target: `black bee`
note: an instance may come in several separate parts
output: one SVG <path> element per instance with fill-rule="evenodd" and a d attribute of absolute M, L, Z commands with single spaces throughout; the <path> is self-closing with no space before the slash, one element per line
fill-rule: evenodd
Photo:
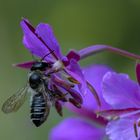
<path fill-rule="evenodd" d="M 46 69 L 50 67 L 50 66 L 48 63 L 44 62 L 34 62 L 30 70 L 28 78 L 28 82 L 26 86 L 18 91 L 17 93 L 12 96 L 3 104 L 2 109 L 3 112 L 6 113 L 16 112 L 21 106 L 24 102 L 26 98 L 27 93 L 30 92 L 31 92 L 31 117 L 32 121 L 37 127 L 39 126 L 46 120 L 49 113 L 51 104 L 51 100 L 49 96 L 50 93 L 51 95 L 51 90 L 50 92 L 46 85 L 47 81 L 47 78 L 44 73 L 46 70 Z M 45 81 L 45 85 L 44 83 Z"/>
<path fill-rule="evenodd" d="M 55 104 L 56 109 L 59 114 L 62 115 L 61 112 L 61 108 L 57 105 L 58 103 L 55 99 L 59 97 L 55 97 L 55 94 L 51 91 L 50 91 L 48 87 L 48 83 L 49 77 L 45 75 L 46 70 L 51 68 L 51 64 L 49 63 L 43 62 L 42 60 L 40 61 L 34 62 L 30 70 L 28 77 L 28 81 L 26 86 L 18 91 L 18 92 L 6 100 L 2 107 L 2 111 L 5 113 L 8 113 L 15 112 L 21 107 L 24 102 L 26 98 L 27 93 L 30 92 L 31 94 L 31 112 L 30 110 L 31 115 L 31 119 L 37 128 L 38 127 L 46 120 L 49 114 L 51 105 L 54 104 Z"/>
<path fill-rule="evenodd" d="M 48 115 L 49 115 L 51 103 L 51 100 L 49 94 L 51 94 L 50 90 L 46 87 L 49 85 L 46 85 L 47 81 L 47 77 L 44 74 L 45 70 L 50 67 L 48 63 L 44 62 L 36 62 L 36 64 L 35 62 L 31 68 L 31 71 L 29 75 L 29 84 L 32 95 L 31 98 L 31 119 L 34 124 L 38 127 L 39 126 L 46 120 Z"/>

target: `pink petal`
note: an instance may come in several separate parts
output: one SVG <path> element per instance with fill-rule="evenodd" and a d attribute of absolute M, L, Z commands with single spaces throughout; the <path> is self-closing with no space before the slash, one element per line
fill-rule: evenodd
<path fill-rule="evenodd" d="M 58 125 L 54 128 L 52 130 L 50 134 L 50 140 L 94 140 L 92 139 L 97 140 L 102 140 L 104 136 L 104 129 L 102 128 L 98 128 L 91 124 L 79 118 L 68 118 L 63 121 Z"/>
<path fill-rule="evenodd" d="M 74 50 L 73 50 L 69 51 L 69 53 L 65 56 L 69 59 L 67 60 L 75 59 L 77 61 L 81 60 L 80 59 L 80 55 Z"/>
<path fill-rule="evenodd" d="M 102 95 L 102 93 L 101 86 L 103 77 L 107 72 L 112 71 L 112 69 L 104 65 L 91 65 L 91 66 L 84 68 L 83 71 L 86 81 L 87 80 L 90 82 L 97 92 L 101 102 L 101 109 L 109 109 L 110 107 L 105 101 Z M 92 93 L 88 90 L 88 91 L 85 97 L 84 98 L 84 102 L 83 106 L 89 109 L 93 110 L 93 109 L 97 110 L 98 108 L 98 106 L 93 98 L 94 98 Z"/>
<path fill-rule="evenodd" d="M 41 23 L 36 27 L 36 31 L 35 31 L 40 38 L 45 42 L 45 45 L 46 43 L 48 47 L 52 50 L 54 50 L 55 55 L 60 59 L 61 59 L 62 55 L 60 48 L 60 46 L 53 32 L 53 31 L 52 27 L 48 24 Z"/>
<path fill-rule="evenodd" d="M 119 140 L 117 139 L 122 140 L 139 140 L 137 139 L 140 138 L 140 128 L 138 127 L 137 126 L 138 135 L 139 137 L 137 138 L 135 135 L 134 128 L 134 124 L 135 120 L 131 119 L 122 119 L 115 121 L 111 121 L 107 126 L 106 130 L 106 134 L 110 136 L 108 137 L 112 140 Z"/>
<path fill-rule="evenodd" d="M 83 105 L 82 108 L 78 109 L 74 106 L 73 106 L 70 104 L 66 104 L 66 106 L 78 115 L 88 119 L 94 122 L 95 122 L 100 125 L 105 126 L 107 125 L 108 121 L 107 119 L 101 116 L 98 116 L 95 112 L 95 110 L 91 110 L 87 108 L 86 109 Z"/>
<path fill-rule="evenodd" d="M 112 71 L 112 69 L 104 65 L 91 65 L 91 66 L 84 68 L 83 71 L 85 78 L 86 79 L 93 85 L 96 90 L 100 99 L 101 103 L 101 108 L 99 108 L 93 95 L 88 89 L 87 92 L 85 96 L 83 96 L 83 101 L 82 108 L 80 109 L 78 109 L 72 106 L 68 105 L 67 107 L 71 109 L 74 112 L 80 115 L 80 116 L 84 116 L 96 121 L 99 123 L 101 122 L 101 124 L 106 124 L 107 121 L 102 118 L 98 119 L 96 115 L 95 116 L 95 111 L 99 110 L 110 109 L 111 107 L 110 105 L 106 103 L 102 95 L 101 85 L 103 76 L 109 71 Z"/>
<path fill-rule="evenodd" d="M 138 84 L 130 79 L 129 79 L 128 75 L 122 74 L 118 74 L 114 72 L 115 73 L 109 72 L 104 76 L 103 81 L 103 94 L 105 101 L 109 104 L 115 109 L 135 108 L 139 108 L 140 106 L 140 88 Z"/>
<path fill-rule="evenodd" d="M 23 43 L 25 46 L 32 54 L 41 58 L 45 56 L 46 54 L 50 53 L 50 51 L 44 43 L 39 37 L 38 39 L 37 33 L 36 35 L 35 30 L 33 26 L 25 19 L 24 18 L 21 22 L 21 26 L 24 34 Z M 47 62 L 48 61 L 52 61 L 53 58 L 50 55 L 46 57 Z"/>
<path fill-rule="evenodd" d="M 17 67 L 25 69 L 30 69 L 32 66 L 34 62 L 35 64 L 35 61 L 30 61 L 21 63 L 15 64 L 12 65 L 15 67 Z"/>

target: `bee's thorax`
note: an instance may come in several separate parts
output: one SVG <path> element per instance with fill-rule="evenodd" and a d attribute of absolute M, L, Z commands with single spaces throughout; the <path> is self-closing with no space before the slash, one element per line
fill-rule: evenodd
<path fill-rule="evenodd" d="M 36 71 L 32 72 L 31 72 L 29 76 L 29 84 L 31 88 L 35 90 L 39 88 L 39 87 L 42 82 L 42 77 L 40 72 Z"/>

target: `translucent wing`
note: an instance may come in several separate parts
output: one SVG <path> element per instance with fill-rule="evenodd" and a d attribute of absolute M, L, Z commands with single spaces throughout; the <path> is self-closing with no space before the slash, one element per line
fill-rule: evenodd
<path fill-rule="evenodd" d="M 27 86 L 17 91 L 17 93 L 16 93 L 5 101 L 2 107 L 2 111 L 5 113 L 8 113 L 15 112 L 21 107 L 24 102 L 26 98 L 27 92 L 28 87 Z"/>

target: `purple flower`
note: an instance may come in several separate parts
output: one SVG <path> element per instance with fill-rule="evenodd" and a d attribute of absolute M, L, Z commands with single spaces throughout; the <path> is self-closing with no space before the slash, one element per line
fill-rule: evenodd
<path fill-rule="evenodd" d="M 50 137 L 51 140 L 87 140 L 85 139 L 90 140 L 102 140 L 105 134 L 105 132 L 103 128 L 97 128 L 97 126 L 88 122 L 89 121 L 80 118 L 76 118 L 76 117 L 74 118 L 68 118 L 62 121 L 59 125 L 54 128 L 53 127 L 52 133 L 53 133 Z"/>
<path fill-rule="evenodd" d="M 76 51 L 72 50 L 65 56 L 62 55 L 60 48 L 60 46 L 53 33 L 53 31 L 50 25 L 48 24 L 41 23 L 35 28 L 30 24 L 28 20 L 24 19 L 21 22 L 21 26 L 24 34 L 23 41 L 23 43 L 25 46 L 30 52 L 33 55 L 40 58 L 39 62 L 40 61 L 44 61 L 49 65 L 49 69 L 46 70 L 45 73 L 49 80 L 48 85 L 49 90 L 57 95 L 62 98 L 57 98 L 55 105 L 57 111 L 61 116 L 62 114 L 62 103 L 65 102 L 69 102 L 78 108 L 81 108 L 82 101 L 82 97 L 86 94 L 87 90 L 91 91 L 95 97 L 98 104 L 100 106 L 100 102 L 97 94 L 95 90 L 87 79 L 85 79 L 84 75 L 78 63 L 79 59 L 80 61 L 80 56 Z M 29 61 L 27 62 L 22 63 L 18 64 L 13 65 L 21 68 L 29 69 L 33 66 L 36 61 Z M 75 89 L 77 88 L 78 90 Z"/>
<path fill-rule="evenodd" d="M 140 138 L 140 119 L 139 121 L 140 113 L 140 85 L 139 87 L 140 81 L 140 64 L 136 64 L 136 73 L 138 81 L 138 83 L 130 79 L 128 75 L 124 74 L 118 74 L 114 72 L 109 72 L 104 76 L 103 81 L 102 87 L 103 91 L 103 96 L 106 102 L 110 105 L 111 105 L 112 109 L 108 110 L 105 110 L 99 113 L 102 116 L 110 120 L 111 119 L 106 128 L 106 134 L 110 136 L 108 137 L 112 140 L 139 140 Z"/>
<path fill-rule="evenodd" d="M 78 109 L 74 107 L 68 105 L 69 108 L 79 116 L 75 117 L 68 118 L 64 120 L 59 124 L 55 127 L 53 128 L 50 134 L 50 140 L 93 140 L 103 140 L 103 139 L 105 136 L 105 127 L 107 123 L 107 120 L 102 117 L 97 117 L 97 116 L 94 111 L 99 109 L 94 100 L 92 93 L 88 90 L 88 92 L 85 97 L 84 95 L 83 102 L 81 109 Z M 84 74 L 86 79 L 94 86 L 100 97 L 102 102 L 102 109 L 109 109 L 110 107 L 105 101 L 102 96 L 101 89 L 102 77 L 103 79 L 104 74 L 110 71 L 112 71 L 111 69 L 105 66 L 101 65 L 96 65 L 88 67 L 87 67 L 83 69 Z"/>
<path fill-rule="evenodd" d="M 21 22 L 21 26 L 23 31 L 24 36 L 23 39 L 23 43 L 28 50 L 29 50 L 31 54 L 39 58 L 38 62 L 39 61 L 42 61 L 48 64 L 49 69 L 46 70 L 44 74 L 46 75 L 48 79 L 47 84 L 49 90 L 57 96 L 59 96 L 59 98 L 57 97 L 54 103 L 56 109 L 58 113 L 62 116 L 62 105 L 64 102 L 68 102 L 72 104 L 77 108 L 81 108 L 83 101 L 84 95 L 86 99 L 90 97 L 87 96 L 91 96 L 87 93 L 91 92 L 95 99 L 96 100 L 90 101 L 91 105 L 93 103 L 94 105 L 92 109 L 97 110 L 97 105 L 101 107 L 101 103 L 100 101 L 101 99 L 102 103 L 102 110 L 105 109 L 110 109 L 111 107 L 106 102 L 103 98 L 101 94 L 100 93 L 100 100 L 96 90 L 93 86 L 92 81 L 89 80 L 91 79 L 86 79 L 85 76 L 78 63 L 78 61 L 83 59 L 88 56 L 95 53 L 106 50 L 109 51 L 131 58 L 136 59 L 140 59 L 140 56 L 115 48 L 110 47 L 112 46 L 100 45 L 90 46 L 79 51 L 71 50 L 66 56 L 62 55 L 59 43 L 58 42 L 53 33 L 53 31 L 50 25 L 48 24 L 41 23 L 35 28 L 31 25 L 27 19 L 23 19 Z M 37 62 L 35 61 L 30 61 L 22 63 L 18 64 L 15 64 L 14 66 L 27 69 L 31 69 L 31 67 Z M 83 109 L 78 109 L 79 113 L 83 111 L 84 109 L 84 105 L 89 107 L 89 101 L 83 103 Z M 96 106 L 94 102 L 98 103 L 97 104 Z M 86 111 L 84 111 L 85 113 L 88 109 L 85 109 Z M 90 75 L 92 75 L 92 71 Z M 95 117 L 96 119 L 96 115 L 94 115 Z"/>

